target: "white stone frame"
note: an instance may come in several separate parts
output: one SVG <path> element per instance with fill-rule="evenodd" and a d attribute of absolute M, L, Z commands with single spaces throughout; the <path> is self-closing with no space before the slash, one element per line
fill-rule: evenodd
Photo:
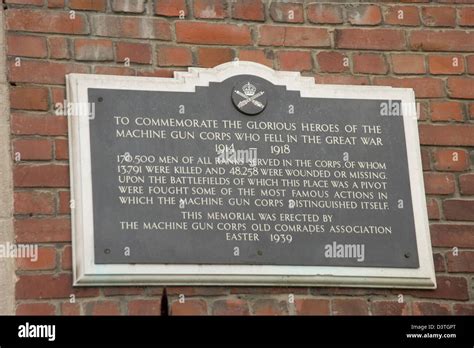
<path fill-rule="evenodd" d="M 414 212 L 417 246 L 420 266 L 416 269 L 404 268 L 302 266 L 262 265 L 197 265 L 157 264 L 94 264 L 93 212 L 89 126 L 87 117 L 69 117 L 69 140 L 71 197 L 75 205 L 72 214 L 73 268 L 75 286 L 146 285 L 194 285 L 303 286 L 388 287 L 397 288 L 436 288 L 436 284 L 424 189 L 416 111 L 403 116 L 412 200 Z M 137 90 L 194 92 L 196 86 L 208 86 L 210 82 L 220 82 L 233 76 L 245 74 L 256 75 L 277 85 L 285 85 L 288 90 L 301 91 L 301 97 L 401 100 L 403 107 L 416 105 L 413 89 L 375 86 L 315 85 L 313 77 L 302 77 L 298 72 L 280 72 L 256 63 L 240 61 L 226 63 L 211 69 L 189 68 L 188 72 L 176 72 L 174 78 L 136 77 L 102 75 L 70 74 L 66 76 L 68 102 L 88 102 L 87 89 L 95 88 Z"/>

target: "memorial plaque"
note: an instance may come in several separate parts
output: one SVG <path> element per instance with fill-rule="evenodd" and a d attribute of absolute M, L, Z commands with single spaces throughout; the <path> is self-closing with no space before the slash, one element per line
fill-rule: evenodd
<path fill-rule="evenodd" d="M 434 273 L 423 185 L 414 95 L 412 90 L 386 87 L 316 85 L 313 80 L 292 72 L 277 72 L 255 63 L 233 61 L 211 69 L 194 69 L 177 73 L 175 79 L 71 74 L 67 76 L 70 107 L 69 128 L 70 135 L 74 263 L 75 285 L 154 284 L 319 285 L 431 288 L 435 286 Z"/>

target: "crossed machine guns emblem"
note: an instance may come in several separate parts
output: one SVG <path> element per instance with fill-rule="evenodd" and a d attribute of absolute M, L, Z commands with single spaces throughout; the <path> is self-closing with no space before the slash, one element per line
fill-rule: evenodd
<path fill-rule="evenodd" d="M 237 89 L 234 89 L 232 98 L 235 105 L 240 111 L 250 115 L 254 115 L 260 112 L 265 108 L 266 104 L 266 98 L 264 97 L 259 100 L 257 99 L 264 96 L 265 92 L 261 91 L 257 92 L 257 87 L 249 82 L 248 82 L 242 86 L 241 91 Z M 243 98 L 240 100 L 234 96 L 236 95 Z"/>

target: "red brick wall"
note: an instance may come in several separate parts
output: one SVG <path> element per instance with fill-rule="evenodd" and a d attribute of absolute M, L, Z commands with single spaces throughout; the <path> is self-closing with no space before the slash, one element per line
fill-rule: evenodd
<path fill-rule="evenodd" d="M 6 0 L 6 10 L 11 108 L 12 151 L 21 155 L 15 159 L 14 177 L 15 229 L 17 242 L 41 244 L 40 261 L 36 263 L 18 262 L 16 291 L 17 313 L 68 314 L 159 314 L 163 287 L 72 288 L 67 131 L 66 119 L 54 115 L 54 103 L 64 100 L 64 75 L 71 72 L 170 77 L 173 71 L 192 66 L 211 67 L 236 58 L 255 61 L 280 70 L 297 70 L 321 83 L 387 85 L 414 88 L 421 107 L 420 132 L 427 199 L 438 284 L 438 290 L 395 290 L 332 288 L 247 288 L 213 287 L 165 288 L 171 314 L 474 314 L 474 174 L 471 167 L 474 145 L 474 0 L 441 0 L 430 4 L 428 0 L 347 4 L 335 3 L 313 4 L 251 0 L 159 0 L 155 1 L 99 0 Z M 76 303 L 69 301 L 73 293 Z"/>

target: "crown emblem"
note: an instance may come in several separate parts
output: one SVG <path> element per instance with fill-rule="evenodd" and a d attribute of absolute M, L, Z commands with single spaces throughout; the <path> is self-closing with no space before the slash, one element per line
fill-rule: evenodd
<path fill-rule="evenodd" d="M 246 96 L 250 97 L 254 95 L 256 91 L 256 87 L 248 82 L 242 87 L 242 90 Z"/>
<path fill-rule="evenodd" d="M 235 107 L 240 111 L 245 114 L 250 115 L 255 115 L 261 112 L 265 107 L 267 102 L 266 93 L 263 89 L 258 82 L 251 83 L 250 81 L 245 82 L 241 80 L 238 84 L 234 85 L 234 88 L 231 95 L 232 101 Z"/>

